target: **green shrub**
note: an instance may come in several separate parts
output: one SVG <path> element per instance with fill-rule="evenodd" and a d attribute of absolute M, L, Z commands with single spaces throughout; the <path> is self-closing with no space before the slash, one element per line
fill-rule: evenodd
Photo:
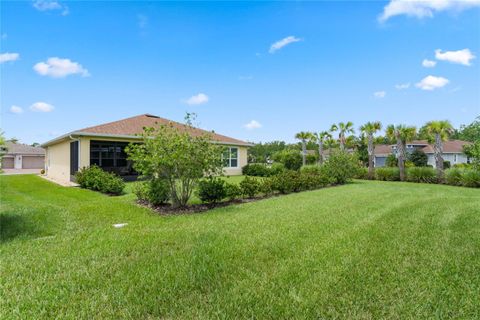
<path fill-rule="evenodd" d="M 293 149 L 287 149 L 280 151 L 273 154 L 273 159 L 274 161 L 282 163 L 285 167 L 286 169 L 291 170 L 299 170 L 302 165 L 302 157 L 299 150 Z"/>
<path fill-rule="evenodd" d="M 461 181 L 463 186 L 468 187 L 479 188 L 480 186 L 480 170 L 472 169 L 464 169 L 462 173 Z"/>
<path fill-rule="evenodd" d="M 300 172 L 291 170 L 287 170 L 279 174 L 271 177 L 273 188 L 274 190 L 279 192 L 283 194 L 300 191 L 301 189 L 302 181 L 301 183 Z"/>
<path fill-rule="evenodd" d="M 387 181 L 399 181 L 400 179 L 400 173 L 398 168 L 394 167 L 379 167 L 381 168 L 376 168 L 375 173 L 376 180 Z"/>
<path fill-rule="evenodd" d="M 320 174 L 321 170 L 319 165 L 304 165 L 306 166 L 302 166 L 300 170 L 301 173 L 316 174 Z"/>
<path fill-rule="evenodd" d="M 215 203 L 220 201 L 225 198 L 227 194 L 225 186 L 225 181 L 219 178 L 215 177 L 209 177 L 199 181 L 196 193 L 199 198 L 202 202 L 209 203 Z"/>
<path fill-rule="evenodd" d="M 265 177 L 270 175 L 270 169 L 266 167 L 266 165 L 265 164 L 255 163 L 250 163 L 252 164 L 248 164 L 242 168 L 242 171 L 243 175 Z"/>
<path fill-rule="evenodd" d="M 424 167 L 427 165 L 428 161 L 428 156 L 420 149 L 416 149 L 407 155 L 407 160 L 411 162 L 417 167 Z"/>
<path fill-rule="evenodd" d="M 393 154 L 389 154 L 386 159 L 385 165 L 388 167 L 397 167 L 398 165 L 398 161 L 397 157 Z"/>
<path fill-rule="evenodd" d="M 253 198 L 259 193 L 260 189 L 260 183 L 256 178 L 252 178 L 247 176 L 239 183 L 242 193 L 242 195 L 249 198 Z"/>
<path fill-rule="evenodd" d="M 451 164 L 450 161 L 443 161 L 443 167 L 444 169 L 448 169 L 451 168 Z"/>
<path fill-rule="evenodd" d="M 140 200 L 146 201 L 153 205 L 157 205 L 167 203 L 169 199 L 169 189 L 168 182 L 163 179 L 149 179 L 151 180 L 139 182 L 134 185 L 133 192 L 137 197 Z"/>
<path fill-rule="evenodd" d="M 306 164 L 309 165 L 313 165 L 317 163 L 318 161 L 318 156 L 314 154 L 307 154 L 306 157 Z"/>
<path fill-rule="evenodd" d="M 281 172 L 285 171 L 285 165 L 284 167 L 283 163 L 273 163 L 270 167 L 270 175 L 275 175 L 281 173 Z"/>
<path fill-rule="evenodd" d="M 354 178 L 359 179 L 361 179 L 365 180 L 369 179 L 368 172 L 368 168 L 364 167 L 359 167 L 356 172 Z"/>
<path fill-rule="evenodd" d="M 272 195 L 275 191 L 274 186 L 274 182 L 272 178 L 265 178 L 261 180 L 259 191 L 265 195 L 268 196 Z"/>
<path fill-rule="evenodd" d="M 241 197 L 242 195 L 242 190 L 238 184 L 228 183 L 226 183 L 225 186 L 225 190 L 226 198 L 232 201 Z"/>
<path fill-rule="evenodd" d="M 435 183 L 437 182 L 436 173 L 435 169 L 427 167 L 411 167 L 406 171 L 407 175 L 407 181 L 414 182 L 431 183 Z"/>
<path fill-rule="evenodd" d="M 455 167 L 445 171 L 445 183 L 451 185 L 458 186 L 462 185 L 462 176 L 463 170 L 459 168 L 455 168 Z"/>
<path fill-rule="evenodd" d="M 107 172 L 103 170 L 99 167 L 94 165 L 95 166 L 85 167 L 81 169 L 76 173 L 75 178 L 80 187 L 108 194 L 114 195 L 118 195 L 122 193 L 124 189 L 125 185 L 124 181 L 120 177 L 113 173 Z"/>
<path fill-rule="evenodd" d="M 334 184 L 343 184 L 349 181 L 353 178 L 359 167 L 359 163 L 358 159 L 355 154 L 350 154 L 344 151 L 335 151 L 331 153 L 328 159 L 321 168 L 321 175 L 325 176 L 327 180 L 328 178 Z"/>
<path fill-rule="evenodd" d="M 454 163 L 453 168 L 464 168 L 469 169 L 467 168 L 472 168 L 472 164 L 468 163 L 458 163 L 460 164 L 455 164 Z"/>
<path fill-rule="evenodd" d="M 302 190 L 312 190 L 321 188 L 334 183 L 330 177 L 323 175 L 319 172 L 301 172 L 299 177 L 300 181 L 300 185 L 299 189 Z"/>

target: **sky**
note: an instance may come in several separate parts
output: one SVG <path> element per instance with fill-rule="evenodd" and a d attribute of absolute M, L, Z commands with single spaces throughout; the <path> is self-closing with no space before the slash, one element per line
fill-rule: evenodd
<path fill-rule="evenodd" d="M 352 121 L 356 128 L 368 121 L 381 121 L 384 125 L 393 124 L 423 125 L 426 121 L 449 119 L 455 127 L 472 122 L 480 113 L 480 0 L 439 0 L 411 1 L 393 0 L 389 1 L 245 2 L 119 2 L 0 1 L 0 13 L 1 129 L 7 138 L 17 137 L 23 143 L 44 142 L 71 131 L 140 114 L 148 113 L 176 121 L 183 121 L 186 112 L 196 112 L 199 126 L 235 138 L 256 142 L 278 140 L 293 142 L 295 133 L 302 131 L 322 131 L 341 121 Z"/>

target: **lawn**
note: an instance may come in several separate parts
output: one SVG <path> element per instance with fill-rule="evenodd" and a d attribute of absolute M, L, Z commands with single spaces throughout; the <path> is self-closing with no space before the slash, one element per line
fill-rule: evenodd
<path fill-rule="evenodd" d="M 34 176 L 1 176 L 1 236 L 0 319 L 19 318 L 168 318 L 352 318 L 367 319 L 390 318 L 480 318 L 480 190 L 446 186 L 395 182 L 359 181 L 348 185 L 295 194 L 217 209 L 203 214 L 164 217 L 136 205 L 133 194 L 111 197 L 86 190 L 60 187 Z M 129 223 L 123 228 L 115 229 L 113 223 Z"/>

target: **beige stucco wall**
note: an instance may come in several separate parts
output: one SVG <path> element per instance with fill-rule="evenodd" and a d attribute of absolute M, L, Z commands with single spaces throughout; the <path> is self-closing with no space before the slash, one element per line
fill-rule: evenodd
<path fill-rule="evenodd" d="M 71 140 L 68 140 L 46 147 L 46 174 L 50 178 L 64 182 L 70 182 L 70 144 Z M 139 141 L 137 140 L 119 139 L 111 138 L 84 137 L 79 137 L 79 168 L 90 166 L 90 141 L 93 140 L 129 142 Z M 224 175 L 242 175 L 242 167 L 247 164 L 247 147 L 238 146 L 238 166 L 233 168 L 224 168 Z"/>
<path fill-rule="evenodd" d="M 70 182 L 70 141 L 65 141 L 46 147 L 46 157 L 45 161 L 46 165 L 46 172 L 47 176 L 55 180 L 58 180 L 64 182 Z"/>

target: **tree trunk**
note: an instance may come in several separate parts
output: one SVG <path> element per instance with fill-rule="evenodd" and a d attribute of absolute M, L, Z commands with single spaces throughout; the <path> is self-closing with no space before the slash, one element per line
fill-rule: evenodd
<path fill-rule="evenodd" d="M 373 180 L 374 178 L 374 151 L 373 140 L 373 136 L 374 135 L 370 134 L 368 136 L 368 167 L 369 165 L 368 173 L 369 179 Z"/>
<path fill-rule="evenodd" d="M 443 145 L 440 134 L 436 133 L 438 134 L 435 134 L 434 155 L 436 164 L 437 176 L 438 182 L 443 182 L 444 177 L 443 154 Z"/>
<path fill-rule="evenodd" d="M 343 151 L 345 148 L 345 139 L 344 134 L 340 133 L 339 138 L 340 145 L 340 149 Z"/>
<path fill-rule="evenodd" d="M 321 140 L 319 140 L 319 164 L 322 165 L 323 163 L 323 141 Z"/>
<path fill-rule="evenodd" d="M 405 169 L 404 156 L 405 154 L 404 149 L 404 145 L 402 140 L 398 137 L 397 138 L 397 153 L 398 165 L 400 173 L 400 179 L 401 181 L 405 181 Z"/>
<path fill-rule="evenodd" d="M 302 161 L 304 167 L 306 164 L 306 141 L 302 141 Z"/>

